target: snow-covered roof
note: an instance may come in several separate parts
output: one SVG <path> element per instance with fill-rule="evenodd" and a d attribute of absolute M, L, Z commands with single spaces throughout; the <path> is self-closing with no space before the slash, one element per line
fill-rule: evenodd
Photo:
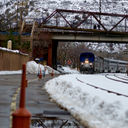
<path fill-rule="evenodd" d="M 121 63 L 128 64 L 128 61 L 120 60 L 113 59 L 105 58 L 103 59 L 106 60 L 110 62 L 112 62 Z"/>
<path fill-rule="evenodd" d="M 12 50 L 7 48 L 1 47 L 0 46 L 0 50 L 9 52 L 18 53 L 24 55 L 29 55 L 24 53 L 23 53 L 18 50 Z"/>

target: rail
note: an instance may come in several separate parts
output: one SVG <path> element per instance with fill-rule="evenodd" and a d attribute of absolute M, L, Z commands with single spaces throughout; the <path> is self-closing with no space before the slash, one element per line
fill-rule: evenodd
<path fill-rule="evenodd" d="M 128 81 L 128 79 L 120 77 L 114 74 L 114 76 L 120 79 Z"/>
<path fill-rule="evenodd" d="M 115 79 L 110 77 L 109 78 L 107 73 L 105 76 L 105 77 L 111 80 L 123 83 L 128 84 L 128 82 L 120 80 Z"/>
<path fill-rule="evenodd" d="M 113 91 L 109 90 L 99 87 L 96 86 L 92 84 L 88 83 L 86 83 L 82 81 L 76 77 L 77 80 L 87 86 L 94 87 L 92 88 L 98 89 L 104 91 L 108 93 L 114 94 L 118 96 L 122 96 L 128 98 L 128 95 L 123 94 Z"/>

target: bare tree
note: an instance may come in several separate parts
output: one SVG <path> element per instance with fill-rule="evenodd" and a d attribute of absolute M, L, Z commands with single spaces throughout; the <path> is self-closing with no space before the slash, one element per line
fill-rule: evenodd
<path fill-rule="evenodd" d="M 71 66 L 74 68 L 77 67 L 78 69 L 79 65 L 79 62 L 80 64 L 79 59 L 80 55 L 82 52 L 86 52 L 90 50 L 84 45 L 86 44 L 82 43 L 77 43 L 65 42 L 61 42 L 60 44 L 59 42 L 58 53 L 58 59 L 59 63 L 63 65 L 67 65 L 68 60 L 71 60 L 72 64 L 71 62 Z"/>

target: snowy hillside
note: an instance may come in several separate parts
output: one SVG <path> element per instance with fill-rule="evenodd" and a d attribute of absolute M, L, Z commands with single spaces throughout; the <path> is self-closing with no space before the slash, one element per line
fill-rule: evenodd
<path fill-rule="evenodd" d="M 1 16 L 8 20 L 12 23 L 17 21 L 17 16 L 20 20 L 20 11 L 22 8 L 23 14 L 23 18 L 27 17 L 30 18 L 30 17 L 35 18 L 45 18 L 53 12 L 54 10 L 59 9 L 66 9 L 75 10 L 92 11 L 99 12 L 99 0 L 46 0 L 48 1 L 44 0 L 0 0 L 0 12 Z M 109 13 L 126 14 L 127 14 L 128 10 L 128 1 L 126 0 L 101 0 L 101 12 Z M 118 23 L 116 22 L 120 19 L 111 19 L 111 21 L 106 18 L 106 19 L 104 18 L 102 22 L 105 24 L 108 24 L 108 22 L 111 22 L 112 25 Z M 118 51 L 119 49 L 123 50 L 126 49 L 125 45 L 121 45 L 121 43 L 118 47 L 118 45 L 113 45 L 113 50 L 114 50 Z M 110 51 L 107 45 L 105 44 L 103 44 L 101 48 L 98 44 L 97 46 L 95 45 L 98 50 L 104 49 L 108 51 Z M 19 3 L 23 2 L 23 4 L 22 5 Z M 73 18 L 71 17 L 70 17 L 71 19 Z M 105 48 L 102 47 L 106 46 L 105 47 Z"/>
<path fill-rule="evenodd" d="M 11 9 L 10 12 L 11 12 L 12 8 L 11 8 L 13 5 L 13 9 L 15 9 L 14 5 L 19 1 L 21 2 L 22 1 L 24 2 L 27 1 L 27 2 L 29 6 L 29 15 L 35 14 L 36 15 L 34 12 L 38 10 L 39 12 L 39 16 L 43 15 L 43 11 L 45 11 L 47 10 L 52 12 L 53 11 L 58 8 L 59 9 L 70 9 L 77 10 L 94 11 L 99 11 L 99 0 L 47 0 L 47 1 L 45 0 L 0 0 L 0 1 L 3 6 L 2 8 L 1 6 L 2 11 L 4 8 L 4 10 Z M 104 12 L 111 13 L 115 13 L 126 14 L 128 11 L 128 5 L 127 7 L 128 1 L 126 0 L 101 0 L 101 11 Z"/>

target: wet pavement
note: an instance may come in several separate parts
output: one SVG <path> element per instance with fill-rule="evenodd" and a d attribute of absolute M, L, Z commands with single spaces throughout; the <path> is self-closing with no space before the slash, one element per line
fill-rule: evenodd
<path fill-rule="evenodd" d="M 3 128 L 9 128 L 10 124 L 10 114 L 11 108 L 10 106 L 12 101 L 12 97 L 16 90 L 20 85 L 20 81 L 21 77 L 20 75 L 1 75 L 0 78 L 0 127 Z"/>
<path fill-rule="evenodd" d="M 68 112 L 62 109 L 55 104 L 56 103 L 51 102 L 47 93 L 43 88 L 46 81 L 53 78 L 52 76 L 48 75 L 44 76 L 46 77 L 40 80 L 39 81 L 36 75 L 27 75 L 28 83 L 28 85 L 26 89 L 26 107 L 28 111 L 32 114 L 32 123 L 34 125 L 37 123 L 37 125 L 43 125 L 50 120 L 55 124 L 55 120 L 61 120 L 61 125 L 65 122 L 69 120 L 74 122 L 75 121 L 70 115 Z M 19 98 L 21 82 L 21 75 L 1 75 L 0 78 L 0 128 L 8 128 L 12 127 L 10 126 L 11 122 L 10 119 L 11 112 L 18 108 L 19 104 Z M 44 121 L 44 124 L 41 123 L 41 124 L 37 122 L 40 122 Z M 48 126 L 46 126 L 46 128 L 51 128 Z M 33 128 L 32 124 L 31 126 L 31 128 Z"/>

